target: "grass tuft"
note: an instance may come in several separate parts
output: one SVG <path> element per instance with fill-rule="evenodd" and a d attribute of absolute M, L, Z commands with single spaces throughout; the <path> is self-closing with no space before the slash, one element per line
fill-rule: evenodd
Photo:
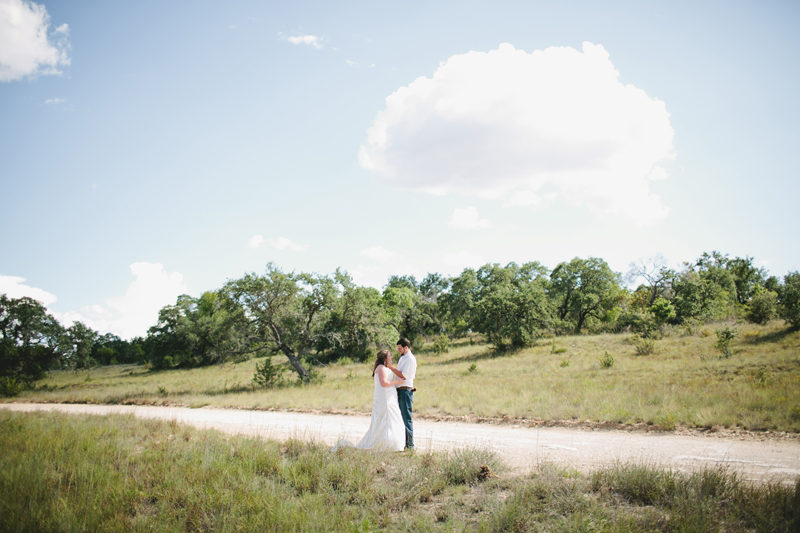
<path fill-rule="evenodd" d="M 98 416 L 0 411 L 0 531 L 420 531 L 741 531 L 788 532 L 800 527 L 800 479 L 794 486 L 779 483 L 747 484 L 731 471 L 717 468 L 687 475 L 649 465 L 615 465 L 588 476 L 546 462 L 530 477 L 509 476 L 493 452 L 467 448 L 446 453 L 380 454 L 345 448 L 332 453 L 322 444 L 292 439 L 282 442 L 200 430 L 171 421 L 150 420 L 118 415 Z"/>

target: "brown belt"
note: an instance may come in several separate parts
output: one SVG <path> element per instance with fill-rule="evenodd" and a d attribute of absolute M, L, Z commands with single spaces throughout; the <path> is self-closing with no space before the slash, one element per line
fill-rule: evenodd
<path fill-rule="evenodd" d="M 413 388 L 405 386 L 404 386 L 397 387 L 397 390 L 407 390 L 416 391 L 416 388 Z"/>

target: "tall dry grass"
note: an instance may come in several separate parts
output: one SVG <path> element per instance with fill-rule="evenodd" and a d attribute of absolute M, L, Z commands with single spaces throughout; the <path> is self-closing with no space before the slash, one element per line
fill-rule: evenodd
<path fill-rule="evenodd" d="M 677 425 L 741 427 L 749 429 L 800 432 L 800 334 L 775 321 L 767 326 L 737 324 L 739 335 L 732 341 L 733 356 L 724 358 L 715 347 L 715 330 L 732 324 L 706 325 L 689 332 L 676 328 L 655 343 L 653 354 L 639 356 L 630 335 L 584 335 L 541 340 L 537 346 L 512 353 L 496 353 L 490 346 L 463 339 L 455 341 L 449 353 L 438 355 L 425 347 L 415 350 L 419 362 L 414 409 L 418 415 L 535 418 L 546 420 L 582 420 L 628 423 L 654 423 L 668 429 Z M 325 379 L 317 384 L 269 389 L 251 388 L 256 360 L 241 363 L 187 370 L 152 371 L 136 366 L 105 367 L 81 372 L 55 372 L 35 390 L 25 392 L 15 401 L 176 404 L 198 407 L 208 405 L 261 409 L 310 409 L 370 412 L 372 387 L 370 364 L 333 365 L 320 369 Z M 614 362 L 604 369 L 603 359 Z"/>
<path fill-rule="evenodd" d="M 487 531 L 741 531 L 790 532 L 800 525 L 800 481 L 795 487 L 776 482 L 754 485 L 741 482 L 734 472 L 717 469 L 684 475 L 652 466 L 621 464 L 586 475 L 544 463 L 529 477 L 506 476 L 493 453 L 476 449 L 434 454 L 376 453 L 347 449 L 332 453 L 321 445 L 293 440 L 277 442 L 200 430 L 172 422 L 137 419 L 131 416 L 66 416 L 54 413 L 0 413 L 0 531 L 232 531 Z"/>

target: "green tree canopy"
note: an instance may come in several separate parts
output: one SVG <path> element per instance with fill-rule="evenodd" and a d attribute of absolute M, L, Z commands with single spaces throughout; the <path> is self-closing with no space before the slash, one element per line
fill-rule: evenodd
<path fill-rule="evenodd" d="M 93 330 L 81 322 L 76 322 L 66 330 L 62 338 L 62 343 L 64 354 L 64 360 L 67 365 L 75 369 L 87 369 L 96 366 L 97 362 L 92 356 L 93 347 L 99 335 Z"/>
<path fill-rule="evenodd" d="M 546 291 L 548 284 L 546 268 L 538 263 L 526 263 L 520 267 L 513 262 L 502 268 L 497 264 L 488 264 L 480 268 L 476 274 L 478 286 L 470 315 L 470 323 L 473 330 L 482 333 L 497 349 L 520 348 L 531 345 L 534 341 L 548 325 L 551 317 L 551 310 Z"/>
<path fill-rule="evenodd" d="M 747 256 L 744 258 L 735 258 L 728 261 L 727 267 L 733 276 L 736 293 L 736 298 L 739 304 L 746 304 L 757 293 L 758 289 L 763 287 L 768 277 L 766 269 L 762 267 L 757 269 L 753 264 L 754 257 Z"/>
<path fill-rule="evenodd" d="M 395 330 L 388 326 L 389 319 L 383 305 L 382 297 L 378 290 L 370 287 L 360 287 L 354 284 L 350 275 L 337 269 L 334 278 L 339 294 L 332 306 L 315 347 L 320 352 L 327 352 L 332 358 L 348 357 L 364 361 L 372 355 L 371 349 L 387 345 L 395 340 L 396 334 Z"/>
<path fill-rule="evenodd" d="M 264 275 L 252 273 L 226 283 L 223 289 L 232 311 L 238 306 L 242 311 L 238 316 L 247 329 L 246 342 L 252 351 L 264 349 L 285 355 L 301 380 L 308 381 L 310 377 L 301 360 L 325 334 L 325 325 L 339 297 L 334 280 L 328 277 L 311 274 L 284 273 L 273 263 L 268 263 Z"/>
<path fill-rule="evenodd" d="M 796 328 L 800 328 L 800 272 L 795 271 L 787 274 L 784 278 L 784 283 L 779 289 L 779 311 L 781 318 Z"/>
<path fill-rule="evenodd" d="M 551 273 L 550 296 L 554 303 L 559 320 L 570 321 L 576 333 L 579 333 L 589 317 L 600 319 L 619 302 L 622 295 L 619 274 L 613 272 L 604 260 L 591 257 L 585 260 L 576 257 L 569 262 L 561 262 Z"/>
<path fill-rule="evenodd" d="M 46 312 L 46 308 L 39 302 L 26 296 L 18 299 L 9 298 L 4 294 L 0 294 L 0 377 L 20 380 L 28 385 L 44 377 L 44 372 L 61 363 L 64 329 L 53 317 Z"/>
<path fill-rule="evenodd" d="M 467 268 L 457 277 L 451 278 L 449 290 L 443 293 L 438 299 L 440 311 L 450 332 L 457 335 L 463 335 L 469 331 L 474 320 L 472 315 L 478 298 L 479 283 L 475 269 Z"/>

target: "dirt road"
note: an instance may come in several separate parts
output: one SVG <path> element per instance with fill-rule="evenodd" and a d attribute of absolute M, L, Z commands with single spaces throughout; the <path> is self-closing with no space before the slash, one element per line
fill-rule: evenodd
<path fill-rule="evenodd" d="M 755 480 L 771 479 L 796 480 L 800 475 L 800 440 L 775 438 L 762 440 L 713 435 L 680 435 L 609 430 L 589 430 L 480 424 L 416 420 L 415 425 L 415 440 L 418 451 L 476 447 L 492 449 L 513 469 L 524 474 L 545 460 L 585 472 L 618 461 L 634 461 L 671 467 L 677 470 L 686 471 L 712 465 L 725 465 L 742 473 L 745 478 Z M 139 406 L 51 404 L 0 404 L 0 408 L 21 411 L 40 410 L 90 414 L 129 413 L 138 417 L 165 419 L 230 433 L 280 439 L 294 437 L 332 444 L 342 437 L 357 442 L 369 427 L 369 417 L 347 415 L 286 412 Z"/>

